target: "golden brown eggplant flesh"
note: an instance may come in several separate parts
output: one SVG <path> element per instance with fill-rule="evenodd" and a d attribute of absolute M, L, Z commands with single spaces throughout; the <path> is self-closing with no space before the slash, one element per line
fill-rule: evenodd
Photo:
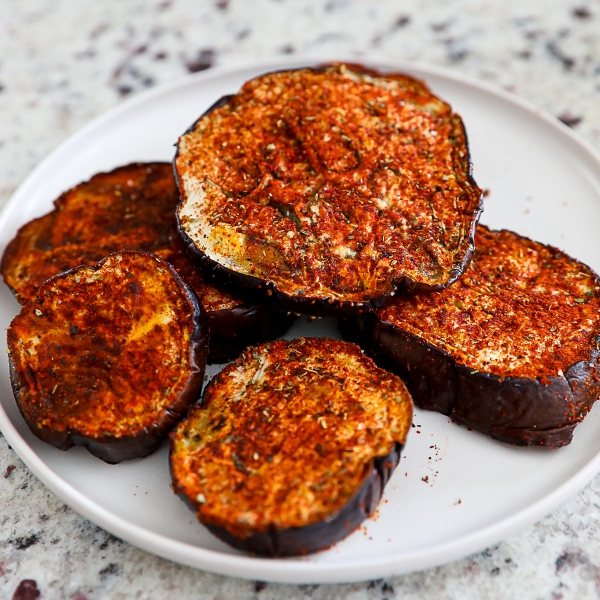
<path fill-rule="evenodd" d="M 208 362 L 221 362 L 235 358 L 245 347 L 283 335 L 295 320 L 295 316 L 253 303 L 248 303 L 238 295 L 225 292 L 205 280 L 189 258 L 177 231 L 175 213 L 179 198 L 170 162 L 131 163 L 105 173 L 96 174 L 91 179 L 68 190 L 55 201 L 53 211 L 24 225 L 6 248 L 0 268 L 5 281 L 22 305 L 34 298 L 40 285 L 50 277 L 83 264 L 94 264 L 110 253 L 124 249 L 150 251 L 169 261 L 195 292 L 208 315 L 212 332 Z"/>
<path fill-rule="evenodd" d="M 25 224 L 7 246 L 2 258 L 1 269 L 3 278 L 21 304 L 34 300 L 40 285 L 52 276 L 83 264 L 95 264 L 110 253 L 125 249 L 153 252 L 170 247 L 174 228 L 174 210 L 179 200 L 169 163 L 133 163 L 110 171 L 97 174 L 87 181 L 75 186 L 62 194 L 54 203 L 54 210 Z"/>
<path fill-rule="evenodd" d="M 191 408 L 186 418 L 171 435 L 170 465 L 174 489 L 196 513 L 199 521 L 218 537 L 236 547 L 258 555 L 275 556 L 301 555 L 324 549 L 348 535 L 375 510 L 385 486 L 398 462 L 412 419 L 412 401 L 401 379 L 379 368 L 354 344 L 326 338 L 299 338 L 291 341 L 278 341 L 251 348 L 220 372 L 207 386 L 201 402 Z"/>
<path fill-rule="evenodd" d="M 200 398 L 208 348 L 208 326 L 205 314 L 193 293 L 168 263 L 149 253 L 123 251 L 108 256 L 95 266 L 78 267 L 48 280 L 40 286 L 36 298 L 25 305 L 11 323 L 7 333 L 11 380 L 17 405 L 31 431 L 42 440 L 64 450 L 78 444 L 106 462 L 113 463 L 144 456 L 154 451 L 191 404 Z"/>
<path fill-rule="evenodd" d="M 492 231 L 480 225 L 477 232 L 475 255 L 463 278 L 443 292 L 402 300 L 394 300 L 375 313 L 354 319 L 341 319 L 340 326 L 344 338 L 358 342 L 379 364 L 402 376 L 418 407 L 437 411 L 501 441 L 523 446 L 561 447 L 570 443 L 576 425 L 581 422 L 600 394 L 599 373 L 600 347 L 600 285 L 597 275 L 588 267 L 558 250 L 507 231 Z"/>
<path fill-rule="evenodd" d="M 356 314 L 384 303 L 391 295 L 444 289 L 460 276 L 472 255 L 475 226 L 482 208 L 481 191 L 472 178 L 466 133 L 460 117 L 420 81 L 405 75 L 376 72 L 358 65 L 333 64 L 320 67 L 270 73 L 247 82 L 238 94 L 218 100 L 179 140 L 174 166 L 182 199 L 177 212 L 181 234 L 204 271 L 222 283 L 280 309 L 318 315 Z"/>

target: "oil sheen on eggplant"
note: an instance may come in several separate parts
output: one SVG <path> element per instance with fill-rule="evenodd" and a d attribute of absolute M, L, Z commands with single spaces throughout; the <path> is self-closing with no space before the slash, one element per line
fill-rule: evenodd
<path fill-rule="evenodd" d="M 196 513 L 199 520 L 221 539 L 236 547 L 258 555 L 277 556 L 301 555 L 323 549 L 348 535 L 376 508 L 384 487 L 396 466 L 412 420 L 412 400 L 400 378 L 379 368 L 354 344 L 326 338 L 300 338 L 290 341 L 277 341 L 249 349 L 214 378 L 205 389 L 202 402 L 195 405 L 171 436 L 170 464 L 174 489 Z"/>

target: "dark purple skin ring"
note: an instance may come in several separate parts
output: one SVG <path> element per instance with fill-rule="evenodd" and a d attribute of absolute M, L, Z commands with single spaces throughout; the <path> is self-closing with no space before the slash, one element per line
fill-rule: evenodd
<path fill-rule="evenodd" d="M 179 216 L 179 208 L 176 212 L 178 230 L 191 256 L 206 278 L 213 280 L 219 285 L 235 294 L 241 295 L 249 301 L 257 302 L 280 310 L 316 316 L 355 316 L 379 308 L 392 296 L 409 296 L 416 293 L 438 291 L 444 289 L 456 281 L 470 262 L 474 249 L 474 242 L 476 226 L 483 208 L 483 195 L 482 195 L 468 234 L 470 248 L 461 262 L 453 265 L 448 282 L 444 284 L 426 284 L 418 283 L 406 276 L 394 280 L 385 294 L 359 302 L 353 302 L 325 297 L 317 298 L 299 297 L 281 291 L 274 282 L 268 281 L 232 270 L 211 259 L 195 245 L 191 238 L 183 231 Z M 209 107 L 182 135 L 192 132 L 200 119 L 228 103 L 235 95 L 225 95 Z M 178 146 L 173 161 L 174 174 L 177 186 L 182 189 L 176 163 L 179 152 Z M 353 70 L 361 70 L 370 74 L 382 74 L 360 65 L 352 65 Z M 472 165 L 469 159 L 467 178 L 472 186 L 477 187 L 472 175 Z M 466 132 L 462 123 L 466 144 L 466 155 L 470 156 Z M 314 67 L 312 71 L 319 72 L 323 67 Z"/>
<path fill-rule="evenodd" d="M 207 312 L 210 331 L 210 340 L 207 364 L 221 363 L 233 360 L 244 350 L 249 346 L 272 340 L 286 333 L 297 318 L 295 314 L 278 311 L 263 305 L 255 304 L 243 304 L 230 309 Z"/>
<path fill-rule="evenodd" d="M 326 549 L 349 535 L 368 517 L 373 514 L 379 503 L 384 489 L 399 462 L 403 446 L 397 442 L 388 456 L 375 458 L 371 471 L 364 483 L 352 499 L 337 512 L 325 520 L 305 526 L 280 530 L 272 529 L 257 532 L 245 538 L 237 538 L 224 528 L 205 523 L 208 530 L 219 539 L 236 548 L 258 556 L 273 557 L 281 557 L 300 556 Z M 179 494 L 180 497 L 192 511 L 197 512 L 197 507 L 185 494 Z"/>
<path fill-rule="evenodd" d="M 66 450 L 74 446 L 83 446 L 93 455 L 110 464 L 114 464 L 127 460 L 147 456 L 156 450 L 167 436 L 169 432 L 182 418 L 190 405 L 197 401 L 201 395 L 209 341 L 209 331 L 207 313 L 201 307 L 195 294 L 170 265 L 165 263 L 179 284 L 184 288 L 186 296 L 193 308 L 194 331 L 190 339 L 192 358 L 188 380 L 184 390 L 179 394 L 177 401 L 166 410 L 163 416 L 151 426 L 133 435 L 112 436 L 108 435 L 89 437 L 70 430 L 58 431 L 32 422 L 21 408 L 19 397 L 23 388 L 24 381 L 14 367 L 13 362 L 9 356 L 10 377 L 13 391 L 19 410 L 32 433 L 43 441 L 52 445 L 61 450 Z M 54 277 L 67 277 L 81 267 L 77 267 Z M 106 259 L 102 259 L 97 268 L 101 266 Z"/>
<path fill-rule="evenodd" d="M 434 410 L 500 441 L 520 446 L 541 446 L 557 448 L 571 443 L 574 429 L 589 411 L 600 392 L 599 337 L 590 350 L 589 360 L 577 362 L 564 370 L 564 375 L 543 379 L 504 377 L 476 371 L 455 362 L 451 355 L 416 336 L 370 314 L 356 318 L 340 319 L 339 327 L 344 339 L 357 343 L 381 366 L 399 375 L 405 383 L 416 405 L 422 409 Z"/>

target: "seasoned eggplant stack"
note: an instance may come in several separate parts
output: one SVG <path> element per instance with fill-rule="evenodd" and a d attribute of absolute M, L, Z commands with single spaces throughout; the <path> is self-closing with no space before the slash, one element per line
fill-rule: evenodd
<path fill-rule="evenodd" d="M 443 292 L 413 298 L 408 301 L 393 300 L 372 316 L 339 321 L 344 338 L 359 342 L 383 365 L 401 375 L 418 406 L 438 411 L 502 441 L 524 446 L 537 445 L 559 447 L 570 443 L 576 425 L 583 419 L 600 393 L 598 376 L 600 355 L 600 281 L 590 268 L 552 247 L 543 245 L 508 231 L 494 231 L 478 226 L 475 255 L 463 278 Z"/>
<path fill-rule="evenodd" d="M 234 546 L 256 554 L 272 556 L 300 555 L 323 549 L 348 535 L 376 508 L 384 488 L 398 462 L 412 418 L 412 400 L 400 378 L 379 368 L 354 344 L 326 338 L 300 338 L 290 341 L 279 341 L 249 349 L 211 381 L 205 390 L 202 403 L 194 406 L 172 436 L 170 462 L 174 489 L 196 512 L 198 517 L 215 535 Z"/>
<path fill-rule="evenodd" d="M 62 194 L 55 202 L 53 211 L 24 225 L 9 244 L 2 258 L 0 269 L 5 281 L 22 305 L 34 298 L 40 285 L 50 277 L 82 264 L 94 264 L 110 253 L 124 249 L 153 252 L 172 263 L 178 272 L 194 290 L 208 315 L 212 335 L 208 362 L 220 362 L 234 358 L 247 346 L 278 337 L 288 330 L 296 317 L 242 299 L 221 290 L 206 282 L 187 256 L 176 227 L 175 212 L 179 199 L 171 163 L 134 163 L 106 173 L 100 173 Z"/>
<path fill-rule="evenodd" d="M 94 455 L 112 464 L 153 452 L 188 407 L 200 397 L 208 346 L 208 325 L 196 297 L 168 263 L 149 253 L 123 252 L 109 255 L 95 267 L 79 267 L 54 277 L 41 285 L 35 299 L 24 306 L 11 323 L 7 335 L 12 386 L 19 409 L 31 431 L 42 440 L 64 450 L 74 445 L 84 446 Z"/>
<path fill-rule="evenodd" d="M 223 281 L 247 288 L 253 295 L 279 307 L 315 315 L 356 314 L 369 307 L 378 306 L 395 293 L 443 289 L 459 277 L 471 257 L 475 225 L 482 207 L 480 190 L 472 179 L 466 134 L 460 117 L 418 80 L 400 74 L 384 74 L 356 65 L 338 65 L 273 73 L 248 81 L 237 95 L 222 98 L 180 138 L 175 163 L 182 199 L 177 213 L 182 234 L 204 268 Z"/>

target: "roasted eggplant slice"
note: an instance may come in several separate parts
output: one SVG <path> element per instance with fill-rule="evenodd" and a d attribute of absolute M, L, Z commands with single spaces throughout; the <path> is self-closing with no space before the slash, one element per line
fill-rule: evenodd
<path fill-rule="evenodd" d="M 208 328 L 205 317 L 196 297 L 168 263 L 149 253 L 123 252 L 109 255 L 96 266 L 82 266 L 58 275 L 42 284 L 35 299 L 24 306 L 12 322 L 7 333 L 11 380 L 18 407 L 31 431 L 42 440 L 64 450 L 74 445 L 84 446 L 94 455 L 110 463 L 144 456 L 154 451 L 169 431 L 201 393 L 208 346 Z"/>
<path fill-rule="evenodd" d="M 208 313 L 212 333 L 209 362 L 220 362 L 234 358 L 247 346 L 269 340 L 284 334 L 294 321 L 296 316 L 253 303 L 219 289 L 205 280 L 188 258 L 176 228 L 175 212 L 179 199 L 171 163 L 134 163 L 106 173 L 100 173 L 62 194 L 56 201 L 53 211 L 24 225 L 6 248 L 0 268 L 5 281 L 22 305 L 34 298 L 41 283 L 52 276 L 83 264 L 94 264 L 110 253 L 124 249 L 150 251 L 169 261 L 197 294 L 203 307 Z"/>
<path fill-rule="evenodd" d="M 63 193 L 55 202 L 53 211 L 24 225 L 7 247 L 2 258 L 1 271 L 5 281 L 21 304 L 33 300 L 40 285 L 50 277 L 82 264 L 95 264 L 110 253 L 124 249 L 154 252 L 169 247 L 173 231 L 173 211 L 178 202 L 178 196 L 169 165 L 165 163 L 134 163 L 106 173 L 101 173 Z"/>
<path fill-rule="evenodd" d="M 564 446 L 571 441 L 575 426 L 583 419 L 600 393 L 599 375 L 600 345 L 600 281 L 590 268 L 552 247 L 535 242 L 508 231 L 494 231 L 478 226 L 475 255 L 463 278 L 444 291 L 403 301 L 394 299 L 373 316 L 340 320 L 340 326 L 345 338 L 359 342 L 382 365 L 399 374 L 405 381 L 417 405 L 426 409 L 436 410 L 504 442 L 520 445 Z"/>
<path fill-rule="evenodd" d="M 467 140 L 462 120 L 420 81 L 404 75 L 379 73 L 356 65 L 335 64 L 320 68 L 270 73 L 247 82 L 237 95 L 221 99 L 179 139 L 175 165 L 182 200 L 177 213 L 182 235 L 206 271 L 279 308 L 317 315 L 354 314 L 382 303 L 396 293 L 444 289 L 459 277 L 472 255 L 474 230 L 482 207 L 481 192 L 472 178 Z"/>
<path fill-rule="evenodd" d="M 349 534 L 376 508 L 384 488 L 400 458 L 400 452 L 411 424 L 413 404 L 405 386 L 399 378 L 379 368 L 354 344 L 326 338 L 300 338 L 290 341 L 279 341 L 246 350 L 237 361 L 229 365 L 211 381 L 205 390 L 202 402 L 192 407 L 187 417 L 172 434 L 170 463 L 174 489 L 196 512 L 198 517 L 215 535 L 234 546 L 259 555 L 278 556 L 300 555 L 326 548 Z"/>

